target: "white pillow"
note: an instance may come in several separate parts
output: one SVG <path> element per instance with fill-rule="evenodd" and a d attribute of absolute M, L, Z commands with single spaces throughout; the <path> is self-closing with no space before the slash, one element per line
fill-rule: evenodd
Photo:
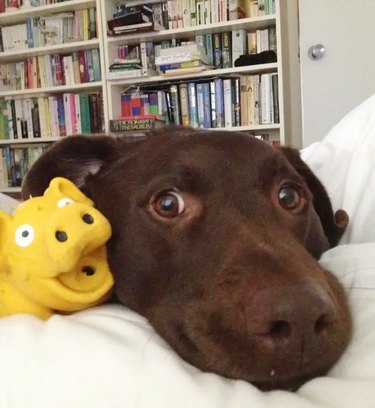
<path fill-rule="evenodd" d="M 333 203 L 335 209 L 342 208 L 348 212 L 350 219 L 349 226 L 340 243 L 357 243 L 375 241 L 375 100 L 375 94 L 350 113 L 332 129 L 322 142 L 316 143 L 306 149 L 302 153 L 302 157 L 309 165 L 326 187 Z"/>

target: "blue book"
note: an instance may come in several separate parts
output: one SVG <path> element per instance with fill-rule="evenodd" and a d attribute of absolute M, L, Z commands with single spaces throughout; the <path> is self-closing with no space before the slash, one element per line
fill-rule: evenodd
<path fill-rule="evenodd" d="M 66 131 L 65 116 L 64 105 L 64 101 L 63 94 L 62 96 L 61 94 L 57 96 L 57 110 L 58 116 L 59 130 L 60 136 L 66 136 Z"/>
<path fill-rule="evenodd" d="M 223 80 L 220 78 L 218 78 L 214 80 L 215 86 L 215 94 L 216 116 L 216 127 L 220 128 L 225 126 L 224 117 L 224 103 L 223 84 Z"/>
<path fill-rule="evenodd" d="M 207 83 L 202 83 L 203 89 L 203 105 L 204 109 L 203 116 L 204 114 L 203 124 L 204 128 L 211 128 L 212 126 L 211 113 L 211 101 L 210 88 L 210 84 L 206 82 Z"/>

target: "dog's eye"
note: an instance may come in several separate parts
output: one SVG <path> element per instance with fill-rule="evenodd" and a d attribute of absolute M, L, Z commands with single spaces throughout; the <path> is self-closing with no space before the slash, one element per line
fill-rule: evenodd
<path fill-rule="evenodd" d="M 179 215 L 184 211 L 185 207 L 184 201 L 181 195 L 174 191 L 165 191 L 158 194 L 152 202 L 152 206 L 154 210 L 159 216 L 167 218 L 171 218 L 175 217 Z"/>
<path fill-rule="evenodd" d="M 302 202 L 302 198 L 300 192 L 295 188 L 291 186 L 284 186 L 279 190 L 278 199 L 279 202 L 282 207 L 287 210 L 294 210 L 300 206 Z"/>

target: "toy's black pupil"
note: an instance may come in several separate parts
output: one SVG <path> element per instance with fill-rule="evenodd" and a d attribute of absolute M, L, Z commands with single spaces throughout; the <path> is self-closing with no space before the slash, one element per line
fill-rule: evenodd
<path fill-rule="evenodd" d="M 85 266 L 81 269 L 87 276 L 91 276 L 95 274 L 95 268 L 91 266 Z"/>
<path fill-rule="evenodd" d="M 64 242 L 67 241 L 68 237 L 66 233 L 63 231 L 56 231 L 55 235 L 57 240 L 60 242 Z"/>
<path fill-rule="evenodd" d="M 83 220 L 86 224 L 90 224 L 94 223 L 94 218 L 89 214 L 84 214 L 82 218 Z"/>
<path fill-rule="evenodd" d="M 22 231 L 22 237 L 26 238 L 27 237 L 29 236 L 29 232 L 25 230 L 26 231 Z"/>

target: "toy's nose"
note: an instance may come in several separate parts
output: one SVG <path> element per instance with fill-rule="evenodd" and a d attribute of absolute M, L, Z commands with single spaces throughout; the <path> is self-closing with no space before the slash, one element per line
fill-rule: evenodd
<path fill-rule="evenodd" d="M 68 235 L 66 231 L 57 230 L 55 234 L 56 240 L 60 242 L 66 242 L 68 239 Z M 94 217 L 90 214 L 89 213 L 85 213 L 81 218 L 84 223 L 90 225 L 94 223 L 95 221 Z"/>

